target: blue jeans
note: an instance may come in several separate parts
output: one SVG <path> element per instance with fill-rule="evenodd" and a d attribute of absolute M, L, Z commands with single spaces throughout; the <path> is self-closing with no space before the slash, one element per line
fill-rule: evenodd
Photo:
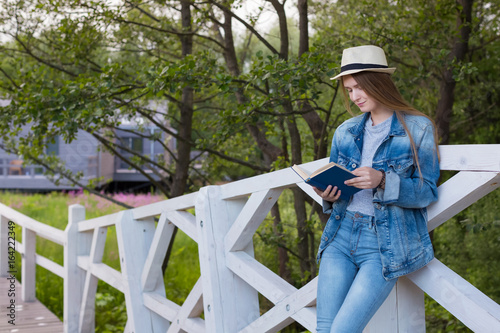
<path fill-rule="evenodd" d="M 382 274 L 382 265 L 373 217 L 354 212 L 347 211 L 345 216 L 334 239 L 323 252 L 319 271 L 317 295 L 317 333 L 350 333 L 361 332 L 390 293 L 397 279 L 385 280 Z"/>

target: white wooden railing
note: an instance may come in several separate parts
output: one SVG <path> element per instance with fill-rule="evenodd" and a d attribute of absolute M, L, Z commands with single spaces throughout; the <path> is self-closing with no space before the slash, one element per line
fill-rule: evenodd
<path fill-rule="evenodd" d="M 289 169 L 278 171 L 219 186 L 208 186 L 195 193 L 153 204 L 85 221 L 85 209 L 79 205 L 69 206 L 69 220 L 66 230 L 62 231 L 36 221 L 0 203 L 1 224 L 0 231 L 0 274 L 5 275 L 8 270 L 8 222 L 13 221 L 22 228 L 22 244 L 17 242 L 16 250 L 22 254 L 23 300 L 33 300 L 35 296 L 35 265 L 39 265 L 64 278 L 64 332 L 94 332 L 95 300 L 98 279 L 105 282 L 124 293 L 128 318 L 126 332 L 208 332 L 212 333 L 253 332 L 275 332 L 295 321 L 314 333 L 316 324 L 316 299 L 317 277 L 298 290 L 255 259 L 253 252 L 253 235 L 285 188 L 298 186 L 319 203 L 319 197 Z M 399 280 L 388 298 L 366 328 L 364 332 L 425 332 L 424 292 L 430 296 L 475 332 L 500 332 L 500 306 L 441 263 L 437 258 L 424 268 Z M 429 207 L 429 230 L 433 230 L 453 216 L 500 186 L 500 145 L 440 146 L 442 170 L 456 170 L 460 172 L 439 187 L 439 201 Z M 174 225 L 198 243 L 201 276 L 182 305 L 177 304 L 167 299 L 161 269 L 162 262 L 172 237 Z M 116 227 L 121 269 L 118 271 L 102 263 L 107 228 L 112 226 Z M 59 265 L 35 253 L 36 235 L 64 246 L 64 266 Z M 275 307 L 260 315 L 258 293 L 273 303 Z M 326 163 L 325 159 L 303 164 L 304 169 L 313 170 Z M 188 213 L 194 208 L 195 214 Z"/>

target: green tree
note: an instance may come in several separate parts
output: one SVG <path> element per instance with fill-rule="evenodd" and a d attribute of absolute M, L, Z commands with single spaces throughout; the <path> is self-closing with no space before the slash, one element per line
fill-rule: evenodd
<path fill-rule="evenodd" d="M 323 91 L 335 91 L 336 87 L 329 82 L 330 60 L 324 46 L 309 48 L 307 1 L 300 1 L 299 44 L 295 57 L 290 55 L 289 26 L 283 3 L 271 0 L 270 8 L 275 11 L 279 30 L 279 41 L 277 49 L 254 27 L 255 23 L 235 14 L 239 1 L 212 1 L 201 3 L 186 1 L 169 1 L 162 3 L 127 1 L 112 3 L 87 1 L 52 1 L 39 0 L 28 3 L 21 1 L 2 1 L 1 19 L 3 31 L 11 40 L 2 46 L 2 90 L 12 103 L 2 111 L 3 147 L 22 156 L 27 161 L 43 165 L 55 177 L 68 178 L 76 184 L 94 190 L 81 181 L 81 175 L 71 173 L 56 157 L 42 154 L 49 138 L 59 135 L 67 142 L 73 140 L 78 130 L 84 130 L 93 135 L 104 148 L 140 172 L 169 197 L 180 195 L 187 190 L 187 184 L 197 185 L 218 181 L 223 174 L 213 167 L 223 165 L 226 170 L 238 165 L 243 174 L 250 175 L 326 156 L 329 138 L 335 125 L 330 121 L 336 94 L 324 98 Z M 166 153 L 172 155 L 173 165 L 167 165 L 162 158 L 141 155 L 120 141 L 115 133 L 123 119 L 132 119 L 137 116 L 159 127 L 164 133 L 177 139 L 178 149 L 173 153 L 164 145 Z M 301 278 L 308 280 L 315 274 L 315 236 L 308 222 L 306 199 L 301 191 L 294 191 L 299 240 L 295 242 L 281 239 L 280 249 L 283 270 L 287 267 L 285 249 L 297 246 L 301 265 Z M 239 58 L 232 23 L 238 22 L 270 52 Z M 203 174 L 194 169 L 190 154 L 194 151 L 208 154 Z M 147 106 L 151 100 L 168 102 L 169 110 L 166 115 Z M 163 143 L 161 135 L 145 133 L 140 126 L 132 133 Z M 24 138 L 16 136 L 23 125 L 30 125 L 30 134 Z M 280 229 L 279 213 L 273 209 L 276 226 Z M 146 172 L 146 168 L 152 170 L 155 177 Z"/>

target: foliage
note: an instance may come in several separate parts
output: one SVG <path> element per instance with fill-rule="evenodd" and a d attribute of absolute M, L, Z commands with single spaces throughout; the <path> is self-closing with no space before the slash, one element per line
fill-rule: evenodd
<path fill-rule="evenodd" d="M 99 280 L 98 290 L 101 291 L 96 293 L 95 309 L 96 317 L 96 323 L 95 332 L 109 333 L 122 332 L 124 331 L 125 325 L 127 320 L 127 316 L 124 297 L 122 293 L 118 293 L 114 290 L 112 290 Z"/>
<path fill-rule="evenodd" d="M 426 332 L 441 333 L 447 332 L 456 333 L 461 333 L 472 332 L 465 325 L 455 318 L 452 314 L 447 311 L 442 307 L 435 301 L 426 295 L 425 298 L 426 320 Z"/>
<path fill-rule="evenodd" d="M 321 93 L 332 88 L 328 81 L 331 70 L 329 54 L 315 48 L 299 60 L 295 56 L 288 59 L 266 48 L 258 52 L 260 44 L 255 45 L 253 50 L 240 50 L 247 55 L 240 60 L 243 74 L 232 72 L 222 61 L 221 45 L 212 31 L 220 29 L 218 9 L 224 11 L 225 6 L 215 2 L 211 5 L 192 5 L 193 22 L 203 34 L 194 33 L 199 39 L 192 53 L 182 56 L 178 53 L 183 35 L 179 32 L 178 2 L 174 1 L 162 5 L 126 2 L 114 5 L 107 2 L 78 1 L 74 3 L 38 0 L 32 3 L 6 1 L 2 19 L 4 26 L 3 33 L 11 39 L 1 51 L 5 56 L 2 62 L 3 83 L 0 87 L 13 102 L 2 111 L 3 145 L 28 160 L 42 157 L 49 169 L 59 170 L 64 167 L 53 156 L 51 162 L 43 153 L 48 138 L 59 135 L 67 142 L 72 141 L 79 130 L 84 130 L 99 138 L 105 148 L 115 154 L 124 147 L 115 142 L 112 130 L 117 128 L 125 120 L 139 116 L 147 124 L 153 124 L 169 135 L 181 140 L 192 139 L 193 148 L 209 154 L 205 162 L 207 173 L 221 165 L 242 166 L 261 171 L 269 170 L 255 141 L 243 124 L 265 126 L 267 140 L 278 146 L 288 135 L 276 121 L 297 114 L 299 100 L 314 103 L 312 110 L 323 113 L 322 117 L 331 112 L 331 97 L 321 98 Z M 192 138 L 183 138 L 163 124 L 168 123 L 178 130 L 182 123 L 182 97 L 185 87 L 195 91 Z M 133 167 L 141 169 L 147 166 L 161 174 L 173 175 L 173 166 L 152 163 L 151 156 L 133 160 Z M 152 100 L 168 102 L 169 112 L 161 115 L 145 106 Z M 19 138 L 15 137 L 22 125 L 30 125 L 30 134 Z M 293 114 L 280 110 L 282 105 L 295 103 Z M 158 184 L 165 194 L 169 194 L 167 177 Z M 44 15 L 50 17 L 51 24 L 31 24 L 27 22 L 42 22 Z M 216 173 L 209 181 L 215 181 L 228 177 Z M 235 99 L 236 92 L 244 92 L 244 100 Z M 324 130 L 326 140 L 335 124 Z M 240 154 L 243 146 L 251 155 Z M 307 126 L 300 130 L 308 136 Z M 81 181 L 79 175 L 73 175 L 74 180 Z M 192 177 L 199 178 L 200 174 L 192 173 Z M 17 18 L 12 18 L 11 12 L 17 13 Z M 288 21 L 290 31 L 294 22 Z M 232 137 L 237 132 L 241 139 Z"/>

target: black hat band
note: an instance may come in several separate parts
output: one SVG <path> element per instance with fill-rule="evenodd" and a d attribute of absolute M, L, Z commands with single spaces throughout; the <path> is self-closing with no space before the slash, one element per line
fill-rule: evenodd
<path fill-rule="evenodd" d="M 354 64 L 350 64 L 343 66 L 341 66 L 341 72 L 344 72 L 350 70 L 366 69 L 383 68 L 388 68 L 388 66 L 387 65 L 371 64 L 353 63 Z"/>

